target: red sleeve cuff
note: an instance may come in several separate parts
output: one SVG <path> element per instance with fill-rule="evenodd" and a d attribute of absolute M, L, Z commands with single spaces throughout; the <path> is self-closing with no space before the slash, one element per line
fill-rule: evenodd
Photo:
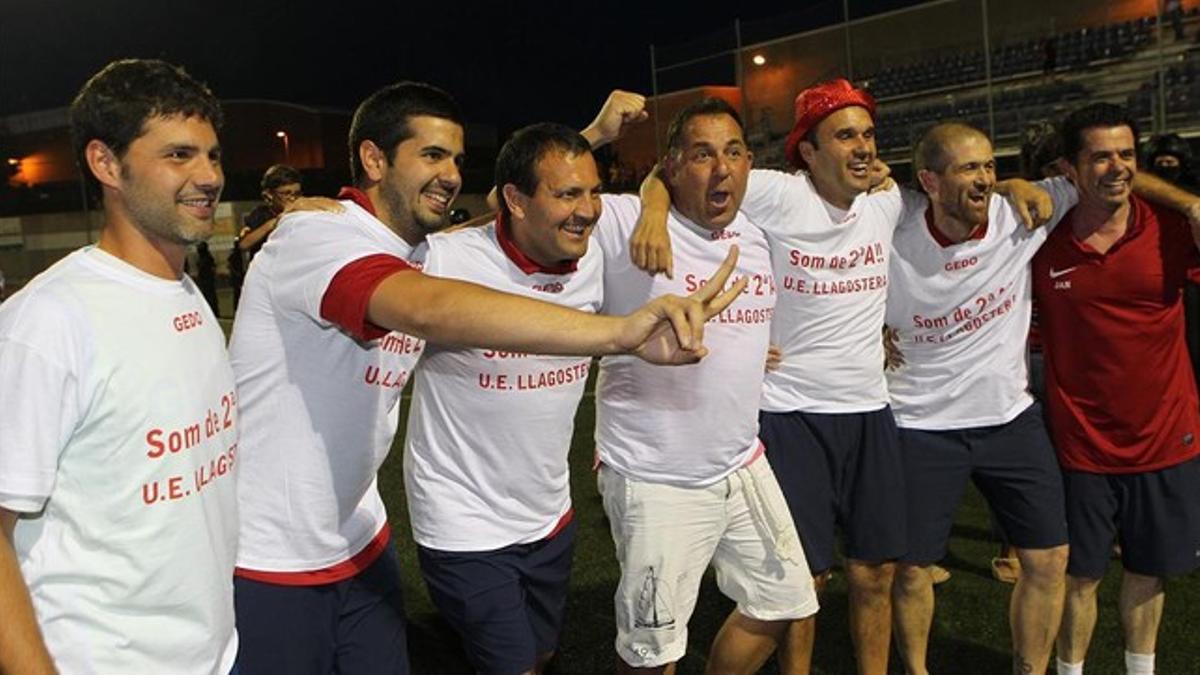
<path fill-rule="evenodd" d="M 388 254 L 374 254 L 352 261 L 341 268 L 333 277 L 323 295 L 320 308 L 321 317 L 362 341 L 371 341 L 382 337 L 391 332 L 369 322 L 367 316 L 369 300 L 377 287 L 386 278 L 398 272 L 414 268 L 401 258 Z"/>

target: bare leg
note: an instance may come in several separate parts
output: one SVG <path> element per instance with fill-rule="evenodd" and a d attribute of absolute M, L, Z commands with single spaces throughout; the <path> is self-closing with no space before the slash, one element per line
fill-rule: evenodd
<path fill-rule="evenodd" d="M 930 565 L 917 565 L 898 563 L 892 597 L 895 605 L 894 621 L 897 645 L 907 675 L 927 675 L 927 650 L 934 608 L 933 584 L 929 572 Z"/>
<path fill-rule="evenodd" d="M 810 675 L 815 636 L 816 614 L 802 619 L 789 622 L 783 643 L 780 647 L 778 657 L 780 675 Z M 814 577 L 814 585 L 819 595 L 824 591 L 831 574 L 827 571 Z"/>
<path fill-rule="evenodd" d="M 887 675 L 892 623 L 892 589 L 896 566 L 895 562 L 871 563 L 855 560 L 846 560 L 846 567 L 849 595 L 849 608 L 850 630 L 854 644 L 859 675 Z"/>
<path fill-rule="evenodd" d="M 714 639 L 706 672 L 711 675 L 730 675 L 753 674 L 759 670 L 785 637 L 790 621 L 761 621 L 747 616 L 735 609 L 729 616 Z"/>
<path fill-rule="evenodd" d="M 1012 592 L 1009 614 L 1013 645 L 1013 673 L 1044 673 L 1049 665 L 1052 648 L 1062 620 L 1065 588 L 1065 573 L 1068 557 L 1068 547 L 1063 545 L 1048 549 L 1022 549 L 1018 551 L 1022 572 Z"/>
<path fill-rule="evenodd" d="M 1137 654 L 1151 654 L 1155 652 L 1157 635 L 1162 615 L 1165 597 L 1163 579 L 1156 577 L 1150 577 L 1133 573 L 1125 569 L 1123 576 L 1119 600 L 1119 609 L 1127 650 Z"/>
<path fill-rule="evenodd" d="M 1057 653 L 1060 660 L 1069 663 L 1078 663 L 1084 661 L 1093 633 L 1097 617 L 1096 594 L 1101 580 L 1067 575 L 1065 605 L 1062 622 L 1057 641 Z"/>

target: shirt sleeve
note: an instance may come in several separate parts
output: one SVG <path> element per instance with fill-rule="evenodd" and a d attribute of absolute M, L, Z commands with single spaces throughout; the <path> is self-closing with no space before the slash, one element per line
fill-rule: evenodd
<path fill-rule="evenodd" d="M 1053 201 L 1054 209 L 1050 217 L 1043 227 L 1049 234 L 1065 216 L 1078 202 L 1078 190 L 1065 175 L 1041 180 L 1034 184 L 1047 191 Z"/>
<path fill-rule="evenodd" d="M 893 230 L 898 226 L 905 211 L 906 198 L 898 184 L 893 181 L 893 185 L 887 189 L 868 194 L 870 204 L 881 212 L 884 222 L 890 223 Z"/>
<path fill-rule="evenodd" d="M 639 197 L 629 195 L 604 194 L 602 198 L 602 211 L 593 233 L 593 241 L 599 245 L 606 260 L 627 259 L 630 251 L 629 240 L 635 228 L 641 210 Z"/>
<path fill-rule="evenodd" d="M 72 338 L 79 331 L 58 311 L 60 307 L 52 298 L 37 295 L 8 302 L 22 304 L 6 307 L 5 317 L 0 322 L 0 507 L 16 512 L 35 512 L 41 510 L 54 489 L 60 456 L 80 420 L 82 396 Z"/>
<path fill-rule="evenodd" d="M 278 312 L 299 314 L 325 326 L 336 326 L 352 332 L 357 321 L 348 321 L 350 327 L 326 318 L 326 294 L 335 277 L 351 263 L 380 254 L 399 260 L 404 259 L 394 255 L 362 229 L 364 224 L 356 221 L 353 213 L 331 214 L 314 212 L 289 215 L 273 235 L 271 255 L 268 260 L 255 259 L 247 274 L 246 286 L 266 286 Z M 333 301 L 338 303 L 334 316 L 344 318 L 355 306 L 342 307 L 355 295 L 335 294 Z M 360 286 L 370 281 L 362 268 L 359 275 L 347 275 Z M 368 290 L 372 292 L 382 278 L 378 278 Z M 359 208 L 345 202 L 347 210 Z M 378 270 L 373 264 L 369 269 Z M 365 315 L 365 303 L 361 308 Z"/>
<path fill-rule="evenodd" d="M 765 231 L 778 231 L 788 223 L 792 217 L 800 217 L 796 212 L 802 214 L 804 210 L 813 204 L 815 196 L 810 185 L 804 178 L 778 171 L 755 169 L 750 172 L 746 193 L 742 203 L 741 210 L 749 219 Z"/>
<path fill-rule="evenodd" d="M 391 331 L 368 322 L 367 313 L 370 298 L 382 281 L 398 272 L 413 269 L 405 260 L 389 254 L 373 254 L 350 262 L 336 272 L 323 294 L 320 310 L 320 317 L 362 341 L 369 341 L 383 337 Z"/>

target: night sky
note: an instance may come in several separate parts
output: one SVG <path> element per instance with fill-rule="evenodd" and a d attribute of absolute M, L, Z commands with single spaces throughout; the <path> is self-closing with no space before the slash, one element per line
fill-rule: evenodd
<path fill-rule="evenodd" d="M 728 12 L 698 11 L 699 3 L 676 0 L 608 0 L 598 3 L 538 2 L 321 2 L 278 0 L 89 0 L 0 0 L 0 115 L 65 106 L 88 76 L 115 57 L 157 57 L 178 63 L 209 84 L 220 98 L 262 98 L 348 109 L 380 85 L 403 79 L 423 80 L 445 87 L 461 101 L 469 120 L 497 125 L 503 134 L 532 121 L 552 120 L 574 125 L 585 125 L 613 86 L 650 93 L 649 45 L 655 43 L 669 54 L 687 54 L 689 43 L 701 42 L 699 53 L 711 53 L 714 45 L 731 45 L 733 19 L 743 19 L 745 42 L 753 42 L 821 25 L 841 16 L 842 0 L 801 3 L 776 0 L 730 3 Z M 901 0 L 853 0 L 852 15 L 914 3 Z"/>

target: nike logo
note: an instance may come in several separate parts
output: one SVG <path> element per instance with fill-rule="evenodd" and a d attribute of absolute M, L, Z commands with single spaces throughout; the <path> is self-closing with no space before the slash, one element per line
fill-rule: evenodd
<path fill-rule="evenodd" d="M 1070 273 L 1076 269 L 1077 269 L 1077 266 L 1074 266 L 1060 270 L 1056 270 L 1052 268 L 1049 271 L 1049 275 L 1050 279 L 1056 279 L 1060 277 Z"/>

